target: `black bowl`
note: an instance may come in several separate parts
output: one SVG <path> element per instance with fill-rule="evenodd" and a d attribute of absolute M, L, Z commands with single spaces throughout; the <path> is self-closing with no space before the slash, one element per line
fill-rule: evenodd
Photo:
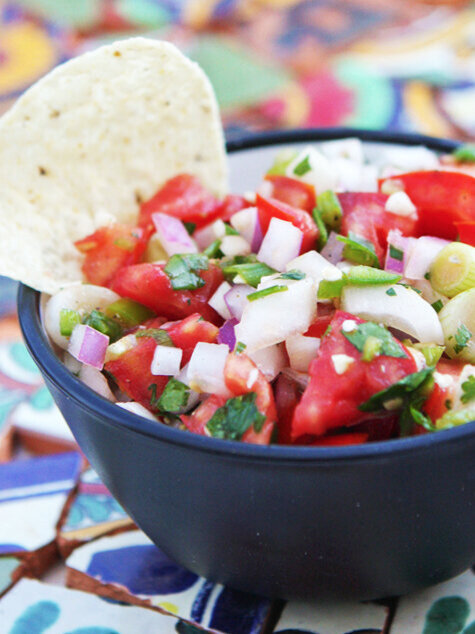
<path fill-rule="evenodd" d="M 440 582 L 463 571 L 475 561 L 475 422 L 434 434 L 350 447 L 314 447 L 258 446 L 203 437 L 161 425 L 127 412 L 97 395 L 72 375 L 55 355 L 43 331 L 39 316 L 40 293 L 21 285 L 18 297 L 20 322 L 27 345 L 80 446 L 109 489 L 148 536 L 171 557 L 194 572 L 242 590 L 280 598 L 310 598 L 327 594 L 367 599 L 402 594 Z M 350 130 L 302 131 L 261 135 L 229 144 L 230 159 L 237 171 L 235 185 L 253 177 L 255 185 L 264 169 L 258 148 L 356 135 L 370 142 L 395 142 L 406 145 L 422 144 L 439 151 L 452 151 L 454 143 L 425 137 Z"/>

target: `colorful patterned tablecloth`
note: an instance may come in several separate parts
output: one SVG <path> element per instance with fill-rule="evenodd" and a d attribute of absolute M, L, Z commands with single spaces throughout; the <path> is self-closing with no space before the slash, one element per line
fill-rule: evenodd
<path fill-rule="evenodd" d="M 465 140 L 475 140 L 475 6 L 469 1 L 361 0 L 19 0 L 15 2 L 0 1 L 0 113 L 34 81 L 62 61 L 105 42 L 138 33 L 172 41 L 206 70 L 216 90 L 228 139 L 248 131 L 287 127 L 342 126 L 413 131 Z M 121 634 L 142 632 L 192 634 L 203 630 L 228 634 L 261 634 L 265 632 L 319 634 L 373 633 L 410 634 L 475 634 L 475 576 L 471 570 L 453 580 L 414 595 L 375 603 L 315 602 L 286 604 L 237 592 L 202 579 L 176 565 L 146 539 L 83 460 L 23 344 L 15 315 L 15 283 L 0 277 L 0 587 L 0 632 L 7 634 Z"/>

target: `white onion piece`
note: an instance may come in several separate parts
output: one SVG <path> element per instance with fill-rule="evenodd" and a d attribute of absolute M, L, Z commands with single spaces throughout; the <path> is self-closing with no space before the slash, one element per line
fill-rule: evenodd
<path fill-rule="evenodd" d="M 142 405 L 136 402 L 132 401 L 126 402 L 117 402 L 117 405 L 122 408 L 135 414 L 154 421 L 159 422 L 156 416 L 146 408 Z"/>
<path fill-rule="evenodd" d="M 273 217 L 270 222 L 269 226 L 257 255 L 258 260 L 279 271 L 283 271 L 287 263 L 291 260 L 297 257 L 300 251 L 303 235 L 302 231 L 289 222 Z"/>
<path fill-rule="evenodd" d="M 311 278 L 307 277 L 298 281 L 286 280 L 287 291 L 271 294 L 248 303 L 244 310 L 240 323 L 235 328 L 237 341 L 243 342 L 247 346 L 246 351 L 250 353 L 283 341 L 293 334 L 305 332 L 313 321 L 316 311 L 316 290 L 317 286 Z"/>
<path fill-rule="evenodd" d="M 225 301 L 225 296 L 227 292 L 231 290 L 231 286 L 228 282 L 224 281 L 217 289 L 213 295 L 209 300 L 208 303 L 223 319 L 227 320 L 232 317 L 231 313 Z"/>
<path fill-rule="evenodd" d="M 104 364 L 105 356 L 109 341 L 109 337 L 102 333 L 87 325 L 79 324 L 74 327 L 69 341 L 68 352 L 75 358 L 82 363 L 86 364 L 101 370 Z"/>
<path fill-rule="evenodd" d="M 449 300 L 449 298 L 439 293 L 433 289 L 430 283 L 427 279 L 419 279 L 417 280 L 411 280 L 411 286 L 417 289 L 421 292 L 421 296 L 428 302 L 432 305 L 436 302 L 441 301 L 444 306 Z"/>
<path fill-rule="evenodd" d="M 151 374 L 159 376 L 174 376 L 178 374 L 180 370 L 180 366 L 183 354 L 183 350 L 180 348 L 169 346 L 157 345 L 155 349 L 152 361 L 150 367 Z"/>
<path fill-rule="evenodd" d="M 355 315 L 384 324 L 389 327 L 395 328 L 413 337 L 418 341 L 426 343 L 435 343 L 440 345 L 444 343 L 443 331 L 437 314 L 432 306 L 413 290 L 399 284 L 391 286 L 347 286 L 343 288 L 341 302 L 342 309 Z M 389 295 L 385 292 L 390 288 L 394 289 L 395 295 Z"/>
<path fill-rule="evenodd" d="M 239 320 L 241 319 L 244 309 L 249 302 L 246 297 L 257 290 L 246 284 L 237 284 L 224 294 L 224 300 L 231 316 Z"/>
<path fill-rule="evenodd" d="M 263 236 L 258 214 L 258 210 L 257 207 L 249 207 L 236 213 L 231 217 L 230 222 L 231 226 L 238 231 L 251 246 L 252 252 L 257 252 L 261 244 Z"/>
<path fill-rule="evenodd" d="M 349 159 L 353 162 L 360 164 L 364 163 L 364 149 L 362 141 L 355 137 L 349 137 L 344 139 L 338 139 L 324 142 L 318 145 L 319 147 L 324 154 L 329 158 L 344 158 Z"/>
<path fill-rule="evenodd" d="M 251 247 L 248 241 L 241 236 L 235 235 L 227 235 L 221 239 L 220 249 L 225 256 L 229 257 L 233 257 L 237 255 L 246 255 L 251 253 Z"/>
<path fill-rule="evenodd" d="M 342 260 L 343 258 L 344 243 L 338 240 L 337 237 L 338 234 L 332 231 L 329 235 L 327 242 L 320 252 L 321 255 L 332 264 L 336 264 Z"/>
<path fill-rule="evenodd" d="M 80 370 L 84 365 L 72 356 L 65 350 L 63 356 L 63 361 L 67 369 L 75 375 L 79 375 Z"/>
<path fill-rule="evenodd" d="M 195 407 L 198 403 L 200 399 L 200 394 L 192 389 L 191 389 L 190 385 L 189 372 L 189 363 L 187 363 L 181 370 L 179 374 L 175 378 L 182 383 L 189 387 L 190 387 L 187 404 L 183 407 L 179 409 L 177 413 L 184 413 L 189 411 Z"/>
<path fill-rule="evenodd" d="M 285 343 L 287 352 L 289 359 L 291 368 L 297 371 L 307 373 L 311 362 L 315 358 L 320 345 L 320 338 L 306 336 L 299 334 L 288 337 Z"/>
<path fill-rule="evenodd" d="M 283 344 L 276 344 L 256 351 L 248 355 L 268 381 L 273 381 L 276 376 L 280 373 L 282 369 L 286 366 L 287 362 Z"/>
<path fill-rule="evenodd" d="M 410 172 L 420 170 L 426 170 L 437 169 L 439 165 L 439 160 L 437 154 L 424 146 L 403 147 L 395 145 L 380 145 L 371 157 L 372 162 L 382 165 L 390 165 L 401 169 L 405 172 Z"/>
<path fill-rule="evenodd" d="M 311 146 L 307 146 L 300 152 L 286 168 L 286 175 L 292 178 L 296 178 L 314 186 L 317 192 L 322 192 L 328 190 L 335 190 L 337 185 L 337 174 L 331 162 L 322 152 Z M 301 175 L 296 174 L 295 169 L 304 161 L 308 161 L 310 169 Z"/>
<path fill-rule="evenodd" d="M 405 217 L 417 215 L 417 209 L 405 191 L 399 191 L 390 194 L 385 204 L 385 211 L 400 216 Z"/>
<path fill-rule="evenodd" d="M 158 212 L 152 215 L 152 220 L 155 226 L 157 234 L 161 244 L 169 257 L 175 254 L 182 253 L 196 253 L 198 249 L 195 243 L 188 233 L 182 221 L 172 216 Z"/>
<path fill-rule="evenodd" d="M 99 369 L 86 365 L 82 365 L 78 375 L 81 381 L 101 396 L 113 402 L 116 401 L 115 397 L 110 388 L 107 380 Z"/>
<path fill-rule="evenodd" d="M 137 345 L 137 339 L 134 333 L 126 335 L 108 346 L 105 358 L 105 362 L 117 359 L 123 354 Z"/>
<path fill-rule="evenodd" d="M 404 237 L 398 229 L 388 231 L 387 241 L 388 245 L 385 263 L 385 270 L 401 274 L 404 272 L 404 268 L 409 258 L 412 247 L 416 243 L 416 239 Z M 391 246 L 402 252 L 401 259 L 396 258 L 391 255 Z"/>
<path fill-rule="evenodd" d="M 229 352 L 229 347 L 225 344 L 212 344 L 204 342 L 198 342 L 196 345 L 188 365 L 188 376 L 189 386 L 195 391 L 215 394 L 230 397 L 231 394 L 224 381 L 224 368 Z"/>
<path fill-rule="evenodd" d="M 286 271 L 295 270 L 301 271 L 318 283 L 324 279 L 327 280 L 334 280 L 341 279 L 342 274 L 337 267 L 332 264 L 319 253 L 315 251 L 309 251 L 305 253 L 287 263 L 286 267 Z"/>
<path fill-rule="evenodd" d="M 218 219 L 214 222 L 194 232 L 193 237 L 200 250 L 204 250 L 216 240 L 220 239 L 224 236 L 226 231 L 224 222 Z"/>
<path fill-rule="evenodd" d="M 66 287 L 55 294 L 46 302 L 44 313 L 44 325 L 47 333 L 53 341 L 63 349 L 68 349 L 68 337 L 61 335 L 60 328 L 60 314 L 62 309 L 78 311 L 82 316 L 89 314 L 92 310 L 105 308 L 110 304 L 120 299 L 119 295 L 111 290 L 103 287 L 89 284 L 73 284 Z"/>
<path fill-rule="evenodd" d="M 425 236 L 418 238 L 414 243 L 410 255 L 404 268 L 404 275 L 409 279 L 423 279 L 426 274 L 429 270 L 432 263 L 442 249 L 450 243 L 449 241 L 430 236 Z"/>

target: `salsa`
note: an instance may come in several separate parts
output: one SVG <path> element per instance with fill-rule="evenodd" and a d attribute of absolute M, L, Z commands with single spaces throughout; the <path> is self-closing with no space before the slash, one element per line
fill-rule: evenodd
<path fill-rule="evenodd" d="M 364 147 L 355 138 L 279 153 L 254 192 L 217 199 L 191 174 L 179 174 L 167 181 L 151 199 L 142 203 L 135 224 L 105 225 L 74 243 L 82 256 L 83 284 L 67 286 L 51 297 L 46 307 L 45 326 L 68 368 L 104 397 L 133 412 L 192 433 L 248 443 L 341 446 L 434 432 L 475 420 L 475 177 L 457 165 L 457 156 L 432 157 L 431 166 L 405 172 L 399 162 L 371 163 L 364 158 Z M 418 148 L 408 148 L 414 166 Z"/>

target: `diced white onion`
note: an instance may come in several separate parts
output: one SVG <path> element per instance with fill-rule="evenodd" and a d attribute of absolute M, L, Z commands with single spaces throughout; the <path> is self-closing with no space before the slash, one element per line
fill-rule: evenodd
<path fill-rule="evenodd" d="M 299 254 L 303 236 L 303 232 L 292 224 L 292 223 L 273 217 L 270 222 L 268 229 L 265 235 L 258 253 L 258 260 L 279 271 L 284 271 L 287 263 Z"/>
<path fill-rule="evenodd" d="M 257 252 L 261 244 L 263 236 L 258 215 L 258 211 L 257 207 L 249 207 L 238 212 L 233 215 L 230 220 L 231 226 L 238 231 L 241 235 L 251 246 L 252 252 Z"/>
<path fill-rule="evenodd" d="M 331 356 L 331 357 L 334 368 L 336 373 L 340 375 L 344 374 L 355 361 L 354 357 L 344 354 L 335 354 Z"/>
<path fill-rule="evenodd" d="M 286 168 L 286 175 L 292 178 L 297 178 L 314 186 L 317 192 L 322 192 L 328 190 L 335 190 L 337 185 L 337 174 L 331 162 L 322 152 L 311 146 L 304 148 Z M 310 167 L 310 170 L 300 175 L 296 174 L 295 170 L 299 164 L 307 159 Z"/>
<path fill-rule="evenodd" d="M 191 389 L 190 385 L 189 372 L 189 363 L 187 363 L 181 370 L 179 374 L 175 378 L 182 383 L 190 387 L 187 404 L 178 411 L 178 413 L 184 413 L 194 408 L 198 403 L 200 399 L 200 394 L 192 389 Z"/>
<path fill-rule="evenodd" d="M 229 347 L 225 344 L 212 344 L 204 342 L 198 342 L 189 361 L 188 372 L 188 379 L 190 387 L 195 391 L 215 394 L 228 397 L 231 396 L 230 392 L 225 383 L 224 376 L 224 371 L 225 365 L 229 352 Z"/>
<path fill-rule="evenodd" d="M 287 362 L 286 356 L 284 351 L 283 344 L 276 344 L 253 352 L 248 355 L 268 381 L 272 381 L 281 371 L 285 366 Z"/>
<path fill-rule="evenodd" d="M 194 232 L 193 237 L 200 250 L 204 250 L 214 242 L 215 240 L 220 239 L 225 236 L 226 230 L 224 222 L 219 219 L 214 222 Z"/>
<path fill-rule="evenodd" d="M 385 210 L 390 213 L 404 217 L 411 216 L 416 214 L 417 210 L 415 206 L 405 191 L 399 191 L 391 194 L 387 200 L 385 206 Z"/>
<path fill-rule="evenodd" d="M 244 310 L 248 303 L 247 296 L 255 291 L 255 289 L 249 285 L 240 283 L 235 285 L 226 292 L 224 296 L 224 300 L 231 316 L 239 320 L 241 319 Z"/>
<path fill-rule="evenodd" d="M 355 137 L 350 137 L 343 139 L 338 139 L 324 142 L 319 145 L 319 147 L 324 154 L 329 158 L 345 158 L 357 163 L 362 164 L 364 161 L 364 150 L 362 141 Z"/>
<path fill-rule="evenodd" d="M 150 368 L 151 374 L 161 376 L 174 376 L 178 374 L 180 370 L 180 366 L 183 354 L 183 350 L 180 348 L 169 346 L 157 345 L 154 351 L 154 353 Z"/>
<path fill-rule="evenodd" d="M 235 235 L 227 235 L 221 239 L 220 249 L 225 256 L 229 257 L 233 257 L 237 255 L 246 255 L 251 253 L 251 248 L 249 242 L 241 236 Z"/>
<path fill-rule="evenodd" d="M 101 370 L 103 366 L 106 352 L 109 342 L 109 337 L 102 333 L 87 325 L 79 324 L 74 327 L 69 341 L 68 352 L 79 361 L 85 364 Z"/>
<path fill-rule="evenodd" d="M 430 236 L 423 236 L 414 241 L 411 250 L 404 268 L 404 275 L 409 279 L 423 279 L 429 270 L 432 263 L 443 248 L 449 244 L 449 241 Z"/>
<path fill-rule="evenodd" d="M 224 281 L 217 289 L 213 295 L 209 300 L 208 303 L 222 318 L 226 320 L 230 319 L 232 315 L 225 301 L 224 297 L 228 291 L 232 288 L 228 282 Z"/>
<path fill-rule="evenodd" d="M 137 340 L 135 334 L 128 334 L 108 346 L 106 353 L 105 360 L 106 362 L 117 359 L 119 357 L 123 354 L 137 345 Z"/>
<path fill-rule="evenodd" d="M 117 405 L 122 408 L 133 413 L 148 419 L 159 422 L 156 416 L 142 405 L 136 402 L 132 401 L 126 402 L 117 402 Z"/>
<path fill-rule="evenodd" d="M 296 334 L 289 337 L 285 342 L 286 348 L 289 358 L 291 368 L 297 371 L 307 373 L 311 362 L 315 357 L 320 346 L 320 339 L 315 337 L 305 336 L 301 334 Z"/>
<path fill-rule="evenodd" d="M 324 279 L 327 280 L 334 280 L 341 279 L 342 274 L 337 267 L 332 264 L 318 252 L 314 251 L 308 251 L 287 263 L 286 268 L 287 271 L 293 270 L 297 270 L 301 271 L 318 283 Z"/>
<path fill-rule="evenodd" d="M 81 381 L 87 385 L 97 393 L 114 403 L 116 401 L 115 397 L 110 388 L 107 380 L 103 373 L 98 369 L 94 367 L 86 365 L 82 365 L 78 375 Z"/>

